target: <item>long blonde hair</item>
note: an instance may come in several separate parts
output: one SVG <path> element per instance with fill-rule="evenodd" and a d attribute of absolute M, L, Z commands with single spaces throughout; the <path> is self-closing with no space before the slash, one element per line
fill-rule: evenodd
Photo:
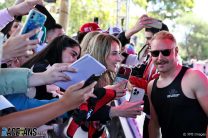
<path fill-rule="evenodd" d="M 93 51 L 91 50 L 92 48 L 91 44 L 96 35 L 97 35 L 101 32 L 95 31 L 91 32 L 90 32 L 86 34 L 82 41 L 80 45 L 81 47 L 81 55 L 82 57 L 85 53 L 86 54 L 87 51 Z"/>
<path fill-rule="evenodd" d="M 88 53 L 96 59 L 105 66 L 107 67 L 106 60 L 110 53 L 112 43 L 115 42 L 121 47 L 121 44 L 119 40 L 115 37 L 111 35 L 107 34 L 105 34 L 101 33 L 101 34 L 96 35 L 94 39 L 92 41 L 92 45 L 89 46 L 91 47 L 90 51 L 86 51 L 86 53 Z M 99 81 L 98 82 L 98 87 L 103 87 L 107 85 L 111 85 L 112 84 L 115 77 L 115 72 L 111 72 L 107 70 L 101 77 Z"/>

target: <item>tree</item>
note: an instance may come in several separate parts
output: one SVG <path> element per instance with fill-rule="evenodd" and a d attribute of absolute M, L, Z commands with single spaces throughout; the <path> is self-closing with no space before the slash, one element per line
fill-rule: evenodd
<path fill-rule="evenodd" d="M 167 19 L 165 18 L 173 19 L 177 17 L 182 15 L 184 13 L 191 12 L 193 7 L 194 7 L 194 0 L 133 0 L 133 2 L 139 5 L 147 10 L 148 14 L 148 15 L 161 19 Z"/>
<path fill-rule="evenodd" d="M 5 0 L 5 2 L 1 3 L 0 1 L 0 9 L 8 8 L 8 7 L 12 6 L 15 2 L 15 0 Z"/>
<path fill-rule="evenodd" d="M 87 22 L 93 22 L 94 17 L 98 17 L 99 19 L 99 24 L 102 29 L 106 29 L 111 25 L 115 25 L 116 23 L 116 2 L 111 0 L 104 0 L 106 1 L 100 0 L 78 0 L 80 1 L 74 0 L 68 0 L 70 1 L 69 6 L 70 4 L 71 8 L 69 11 L 69 17 L 68 30 L 67 34 L 71 34 L 76 33 L 79 29 L 81 25 Z M 57 0 L 56 3 L 48 4 L 49 3 L 45 3 L 50 6 L 48 7 L 54 6 L 55 8 L 54 13 L 52 13 L 53 16 L 56 20 L 58 23 L 57 16 L 58 18 L 56 11 L 59 11 L 58 15 L 59 13 L 60 15 L 60 10 L 58 5 L 61 5 L 61 1 L 59 0 Z M 1 4 L 0 2 L 0 8 L 2 9 L 6 7 L 10 6 L 14 4 L 15 0 L 5 0 L 5 2 Z M 60 18 L 64 20 L 66 19 Z"/>
<path fill-rule="evenodd" d="M 145 9 L 147 9 L 148 4 L 148 0 L 133 0 L 133 4 L 134 3 Z"/>
<path fill-rule="evenodd" d="M 114 25 L 116 21 L 116 16 L 115 12 L 116 8 L 115 2 L 113 2 L 110 0 L 104 0 L 106 1 L 100 0 L 78 0 L 80 1 L 75 0 L 71 0 L 71 8 L 69 18 L 69 34 L 72 34 L 77 32 L 82 24 L 89 22 L 93 22 L 94 17 L 98 17 L 99 19 L 99 24 L 102 29 L 107 28 L 111 25 Z"/>
<path fill-rule="evenodd" d="M 60 8 L 59 12 L 60 10 L 59 17 L 59 23 L 63 26 L 64 30 L 66 30 L 67 32 L 68 28 L 68 22 L 69 10 L 71 6 L 69 3 L 70 3 L 70 0 L 61 0 L 60 3 L 61 1 L 60 6 Z"/>
<path fill-rule="evenodd" d="M 197 16 L 193 14 L 188 14 L 178 19 L 177 20 L 177 24 L 182 26 L 183 30 L 179 30 L 182 32 L 180 33 L 184 33 L 184 41 L 180 43 L 180 45 L 184 50 L 185 48 L 186 53 L 184 57 L 185 59 L 189 59 L 193 57 L 197 58 L 198 59 L 208 59 L 208 38 L 207 40 L 208 32 L 208 27 L 207 29 L 208 23 L 199 18 L 197 18 Z"/>

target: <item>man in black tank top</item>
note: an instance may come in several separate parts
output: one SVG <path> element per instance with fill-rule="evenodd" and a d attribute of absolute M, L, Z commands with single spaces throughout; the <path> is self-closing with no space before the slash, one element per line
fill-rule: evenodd
<path fill-rule="evenodd" d="M 186 136 L 191 137 L 208 137 L 208 131 L 207 127 L 208 123 L 208 80 L 206 76 L 201 72 L 197 70 L 191 69 L 181 66 L 178 62 L 177 58 L 178 52 L 178 48 L 176 45 L 176 41 L 174 37 L 171 33 L 165 31 L 161 31 L 155 35 L 152 39 L 151 44 L 151 51 L 152 59 L 160 74 L 159 78 L 152 81 L 148 84 L 148 89 L 147 89 L 150 102 L 150 107 L 151 117 L 149 125 L 149 134 L 150 138 L 155 138 L 160 136 L 159 128 L 161 128 L 162 138 L 181 138 Z"/>

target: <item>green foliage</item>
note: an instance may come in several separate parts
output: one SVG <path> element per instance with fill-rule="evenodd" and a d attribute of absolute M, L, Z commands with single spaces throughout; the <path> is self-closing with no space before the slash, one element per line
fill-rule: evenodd
<path fill-rule="evenodd" d="M 147 0 L 133 0 L 133 3 L 137 4 L 141 7 L 145 9 L 147 8 L 148 2 Z"/>
<path fill-rule="evenodd" d="M 0 9 L 8 8 L 8 7 L 12 6 L 15 2 L 15 0 L 5 0 L 5 2 L 4 3 L 0 3 Z"/>
<path fill-rule="evenodd" d="M 75 0 L 71 0 L 71 7 L 69 19 L 69 34 L 72 34 L 77 32 L 82 24 L 89 22 L 93 22 L 94 17 L 98 17 L 100 26 L 102 29 L 106 29 L 111 25 L 115 24 L 116 14 L 115 15 L 116 7 L 115 3 L 112 3 L 111 0 L 104 0 L 106 1 L 100 0 L 81 0 L 79 1 Z"/>
<path fill-rule="evenodd" d="M 199 59 L 204 59 L 208 58 L 208 38 L 207 40 L 208 32 L 208 23 L 203 21 L 200 19 L 195 18 L 195 15 L 190 15 L 182 16 L 186 13 L 190 12 L 194 6 L 194 0 L 131 0 L 136 4 L 137 4 L 142 8 L 148 11 L 148 15 L 162 20 L 167 18 L 172 19 L 178 18 L 177 25 L 182 25 L 183 30 L 180 30 L 180 33 L 184 33 L 185 35 L 184 41 L 179 45 L 181 46 L 180 53 L 182 57 L 187 59 L 192 57 L 196 57 Z M 116 25 L 117 13 L 117 6 L 116 1 L 108 0 L 70 0 L 70 6 L 71 6 L 69 14 L 69 30 L 68 34 L 72 34 L 76 33 L 79 29 L 81 25 L 87 22 L 93 22 L 94 17 L 99 17 L 99 24 L 102 29 L 107 29 L 111 25 Z M 2 9 L 11 6 L 16 0 L 5 0 L 5 3 L 0 3 L 0 9 Z M 144 41 L 145 41 L 143 37 L 143 32 L 138 33 L 138 41 L 140 46 L 142 46 Z M 129 26 L 133 26 L 136 21 L 139 18 L 131 15 L 130 20 Z M 121 16 L 125 15 L 126 10 L 127 10 L 125 6 L 121 4 L 120 11 Z M 60 4 L 60 0 L 57 0 L 56 4 L 54 4 L 58 10 Z M 56 18 L 57 16 L 53 16 Z"/>
<path fill-rule="evenodd" d="M 158 1 L 159 0 L 150 0 L 152 1 L 148 1 L 154 6 L 152 6 L 152 10 L 150 9 L 149 8 L 150 13 L 159 15 L 161 17 L 164 19 L 166 18 L 173 19 L 177 17 L 182 15 L 183 13 L 190 12 L 194 6 L 194 0 L 161 0 L 159 4 Z"/>
<path fill-rule="evenodd" d="M 156 18 L 161 19 L 167 19 L 165 18 L 173 19 L 177 17 L 182 15 L 184 13 L 191 12 L 191 11 L 194 6 L 194 0 L 132 0 L 141 7 L 146 9 L 148 11 L 148 15 L 149 15 Z"/>
<path fill-rule="evenodd" d="M 180 44 L 182 47 L 186 52 L 186 57 L 183 57 L 189 59 L 193 57 L 195 57 L 198 59 L 207 59 L 208 57 L 208 38 L 207 40 L 208 32 L 208 27 L 207 29 L 208 23 L 196 17 L 196 15 L 190 14 L 189 14 L 182 17 L 177 20 L 177 23 L 182 25 L 185 31 L 185 41 Z"/>

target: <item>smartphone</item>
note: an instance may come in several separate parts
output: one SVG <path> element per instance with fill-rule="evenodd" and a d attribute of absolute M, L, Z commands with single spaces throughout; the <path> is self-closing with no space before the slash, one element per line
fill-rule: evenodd
<path fill-rule="evenodd" d="M 113 84 L 116 84 L 124 80 L 128 80 L 132 72 L 132 69 L 130 67 L 122 66 L 121 66 L 118 71 L 115 79 Z M 124 89 L 125 89 L 127 84 L 125 86 L 124 84 Z"/>
<path fill-rule="evenodd" d="M 100 76 L 95 76 L 94 74 L 90 76 L 85 82 L 82 88 L 86 87 L 93 83 L 94 82 L 99 80 Z"/>
<path fill-rule="evenodd" d="M 157 29 L 161 29 L 162 27 L 162 22 L 159 20 L 154 19 L 151 21 L 154 21 L 150 24 L 147 24 L 147 26 L 152 27 Z"/>
<path fill-rule="evenodd" d="M 36 10 L 32 9 L 29 13 L 26 20 L 20 33 L 23 34 L 27 33 L 37 28 L 41 28 L 43 27 L 47 17 L 43 14 L 40 12 Z M 39 33 L 38 33 L 33 36 L 29 38 L 32 40 L 37 39 L 38 37 L 38 35 Z"/>
<path fill-rule="evenodd" d="M 144 94 L 145 94 L 145 90 L 137 87 L 133 87 L 133 92 L 132 90 L 131 95 L 129 101 L 132 102 L 137 102 L 143 100 Z"/>

